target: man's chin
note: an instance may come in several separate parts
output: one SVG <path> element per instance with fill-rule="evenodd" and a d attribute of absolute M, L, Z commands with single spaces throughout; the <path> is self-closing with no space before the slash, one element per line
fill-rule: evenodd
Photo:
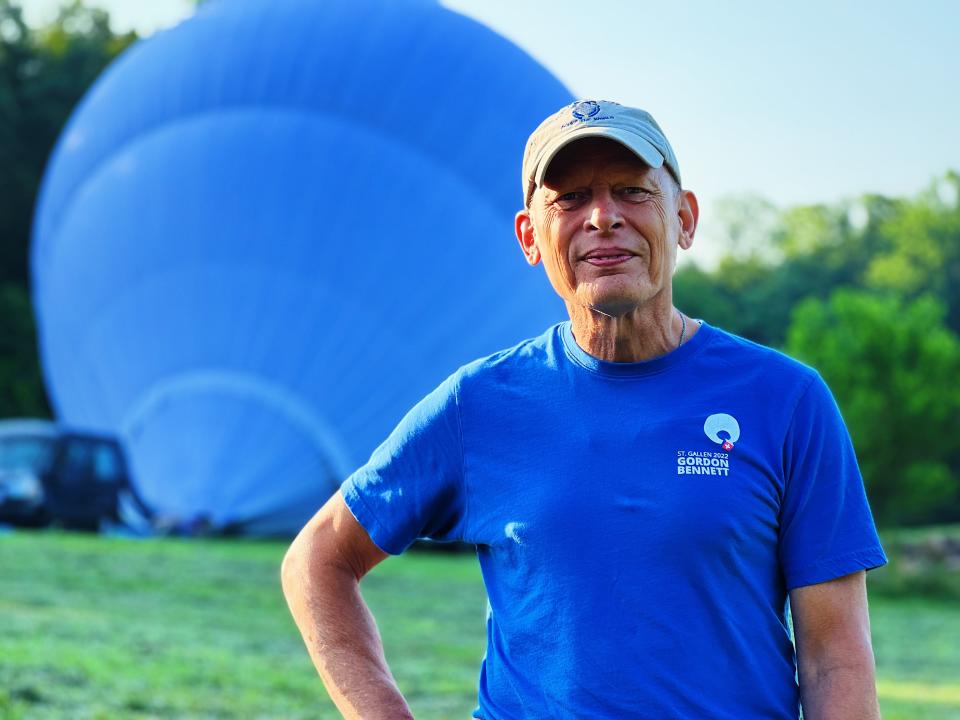
<path fill-rule="evenodd" d="M 596 301 L 589 304 L 588 306 L 591 312 L 612 318 L 617 318 L 625 316 L 639 309 L 642 305 L 634 298 L 605 298 L 601 301 Z"/>
<path fill-rule="evenodd" d="M 635 312 L 656 301 L 662 290 L 655 287 L 646 279 L 631 278 L 624 276 L 609 276 L 580 282 L 571 299 L 566 301 L 568 306 L 572 304 L 598 314 L 613 318 L 618 318 Z"/>

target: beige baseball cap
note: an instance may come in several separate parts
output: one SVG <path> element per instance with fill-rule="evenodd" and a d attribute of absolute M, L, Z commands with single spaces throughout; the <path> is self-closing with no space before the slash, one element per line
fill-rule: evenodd
<path fill-rule="evenodd" d="M 524 154 L 522 169 L 524 204 L 528 205 L 534 189 L 541 186 L 550 163 L 560 150 L 573 141 L 589 137 L 603 137 L 617 141 L 629 149 L 651 167 L 658 168 L 665 165 L 680 185 L 681 176 L 675 154 L 661 128 L 650 114 L 643 110 L 608 101 L 580 100 L 566 106 L 543 121 L 528 140 Z"/>

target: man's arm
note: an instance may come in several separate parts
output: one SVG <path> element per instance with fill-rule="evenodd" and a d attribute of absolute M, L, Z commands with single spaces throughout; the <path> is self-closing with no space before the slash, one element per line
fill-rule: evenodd
<path fill-rule="evenodd" d="M 829 581 L 796 588 L 789 593 L 797 651 L 800 691 L 805 720 L 880 720 L 875 683 L 875 669 L 871 640 L 864 570 Z"/>
<path fill-rule="evenodd" d="M 359 580 L 388 555 L 375 545 L 347 507 L 338 491 L 299 533 L 284 557 L 281 574 L 284 594 L 310 655 L 332 699 L 345 718 L 362 718 L 366 720 L 413 718 L 412 713 L 400 692 L 386 662 L 380 637 L 374 619 L 359 593 Z"/>

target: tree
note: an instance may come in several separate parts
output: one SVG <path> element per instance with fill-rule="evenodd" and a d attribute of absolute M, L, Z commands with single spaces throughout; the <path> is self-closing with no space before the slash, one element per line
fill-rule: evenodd
<path fill-rule="evenodd" d="M 865 284 L 870 287 L 892 291 L 909 298 L 932 292 L 946 304 L 948 326 L 955 332 L 960 332 L 960 175 L 953 171 L 938 180 L 917 198 L 900 203 L 897 212 L 889 214 L 878 226 L 878 231 L 883 234 L 885 241 L 883 250 L 872 256 L 865 272 Z"/>
<path fill-rule="evenodd" d="M 0 0 L 0 168 L 0 289 L 0 327 L 4 328 L 0 345 L 0 415 L 46 413 L 46 401 L 40 376 L 32 314 L 28 301 L 28 252 L 33 210 L 45 163 L 74 105 L 111 60 L 136 39 L 135 34 L 116 35 L 111 31 L 107 12 L 85 7 L 77 0 L 63 7 L 54 23 L 36 31 L 25 25 L 20 7 L 14 0 Z"/>
<path fill-rule="evenodd" d="M 721 202 L 720 213 L 725 229 L 720 234 L 728 249 L 714 270 L 708 273 L 687 266 L 676 272 L 677 301 L 692 313 L 720 325 L 733 332 L 764 344 L 780 348 L 784 344 L 793 308 L 806 297 L 826 298 L 838 286 L 859 284 L 872 253 L 876 251 L 877 232 L 857 230 L 851 226 L 849 208 L 843 204 L 804 206 L 778 211 L 768 203 L 749 197 Z M 881 201 L 869 199 L 871 206 Z"/>
<path fill-rule="evenodd" d="M 43 416 L 49 414 L 41 376 L 35 350 L 35 329 L 29 299 L 24 288 L 13 283 L 0 285 L 0 316 L 3 320 L 3 331 L 0 335 L 0 411 L 6 416 Z"/>
<path fill-rule="evenodd" d="M 817 368 L 832 389 L 851 432 L 878 523 L 908 524 L 931 519 L 960 520 L 960 490 L 955 472 L 960 451 L 960 383 L 960 341 L 943 323 L 945 312 L 943 304 L 928 294 L 908 302 L 891 294 L 883 296 L 843 288 L 833 293 L 827 301 L 808 299 L 797 307 L 788 333 L 787 352 Z"/>
<path fill-rule="evenodd" d="M 710 273 L 688 265 L 676 274 L 677 301 L 692 312 L 758 342 L 782 347 L 793 307 L 807 296 L 825 300 L 840 286 L 893 292 L 911 300 L 930 292 L 946 305 L 947 326 L 960 333 L 960 175 L 952 171 L 914 199 L 905 199 L 868 195 L 851 202 L 795 207 L 780 211 L 756 198 L 737 198 L 721 203 L 717 212 L 725 229 L 719 233 L 728 251 Z"/>
<path fill-rule="evenodd" d="M 0 161 L 4 171 L 0 177 L 0 282 L 11 281 L 27 286 L 27 253 L 34 203 L 46 161 L 72 109 L 94 80 L 114 57 L 136 39 L 135 34 L 117 36 L 110 31 L 108 14 L 102 10 L 86 8 L 78 0 L 62 8 L 56 22 L 36 32 L 24 24 L 20 7 L 11 0 L 0 0 Z"/>

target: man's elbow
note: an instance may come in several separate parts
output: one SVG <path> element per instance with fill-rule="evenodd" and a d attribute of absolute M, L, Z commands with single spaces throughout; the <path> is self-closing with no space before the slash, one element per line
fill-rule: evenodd
<path fill-rule="evenodd" d="M 869 643 L 848 646 L 845 652 L 818 658 L 809 658 L 800 664 L 800 683 L 805 717 L 815 720 L 826 718 L 837 718 L 863 720 L 878 720 L 880 716 L 876 693 L 874 656 Z"/>
<path fill-rule="evenodd" d="M 808 684 L 819 685 L 825 683 L 835 682 L 840 677 L 851 683 L 868 683 L 873 686 L 875 679 L 875 665 L 872 653 L 865 653 L 849 656 L 832 662 L 808 663 L 800 667 L 800 675 Z"/>
<path fill-rule="evenodd" d="M 804 649 L 798 658 L 800 673 L 810 679 L 815 680 L 838 674 L 856 674 L 860 676 L 873 678 L 875 671 L 875 661 L 869 629 L 865 629 L 860 632 L 849 634 L 840 641 L 818 643 Z"/>
<path fill-rule="evenodd" d="M 281 584 L 288 599 L 292 593 L 306 591 L 313 583 L 313 579 L 322 574 L 324 567 L 329 565 L 326 557 L 331 538 L 323 538 L 322 528 L 311 522 L 304 527 L 288 548 L 281 563 Z"/>
<path fill-rule="evenodd" d="M 341 497 L 337 492 L 305 526 L 290 545 L 281 563 L 281 582 L 288 599 L 293 595 L 350 591 L 370 569 L 387 557 L 386 553 L 373 543 L 366 531 L 355 519 Z"/>
<path fill-rule="evenodd" d="M 294 596 L 312 594 L 323 588 L 338 585 L 342 578 L 352 576 L 348 568 L 344 568 L 340 552 L 337 551 L 336 540 L 326 529 L 324 525 L 310 523 L 301 531 L 288 548 L 282 560 L 280 569 L 281 583 L 285 595 L 289 600 Z"/>
<path fill-rule="evenodd" d="M 289 601 L 294 593 L 302 589 L 305 579 L 309 577 L 309 558 L 303 547 L 300 536 L 298 536 L 287 550 L 281 562 L 280 573 L 281 584 L 284 594 Z"/>

